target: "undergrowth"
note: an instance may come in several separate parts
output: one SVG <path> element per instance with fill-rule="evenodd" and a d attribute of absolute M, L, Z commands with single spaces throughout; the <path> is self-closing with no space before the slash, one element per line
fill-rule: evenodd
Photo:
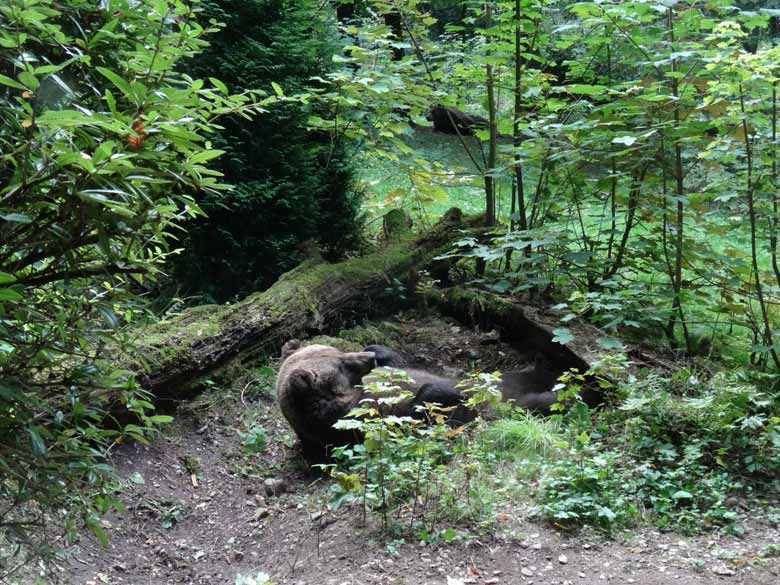
<path fill-rule="evenodd" d="M 467 427 L 450 428 L 445 421 L 446 413 L 431 412 L 435 424 L 427 426 L 412 418 L 380 417 L 375 411 L 366 418 L 349 418 L 349 428 L 359 428 L 367 436 L 364 444 L 340 450 L 330 471 L 336 481 L 330 493 L 330 506 L 356 505 L 365 520 L 375 516 L 384 534 L 426 540 L 472 532 L 493 531 L 508 506 L 533 499 L 532 514 L 564 531 L 590 525 L 608 534 L 643 522 L 689 534 L 717 528 L 740 533 L 744 504 L 762 505 L 780 496 L 780 397 L 770 377 L 744 373 L 718 374 L 708 379 L 691 374 L 626 376 L 613 382 L 608 392 L 623 398 L 619 407 L 592 410 L 576 398 L 582 378 L 572 376 L 559 391 L 568 409 L 545 419 L 502 405 L 497 421 L 478 420 Z"/>

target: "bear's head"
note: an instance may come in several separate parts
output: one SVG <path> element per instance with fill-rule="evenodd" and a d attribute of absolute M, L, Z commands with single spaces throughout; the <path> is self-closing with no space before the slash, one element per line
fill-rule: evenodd
<path fill-rule="evenodd" d="M 285 347 L 288 353 L 279 372 L 277 383 L 277 398 L 283 414 L 302 441 L 337 440 L 338 435 L 332 427 L 334 423 L 345 416 L 359 401 L 362 395 L 361 379 L 376 366 L 374 352 L 357 352 L 345 353 L 333 347 L 321 345 L 312 345 L 301 348 L 293 348 L 288 341 Z"/>

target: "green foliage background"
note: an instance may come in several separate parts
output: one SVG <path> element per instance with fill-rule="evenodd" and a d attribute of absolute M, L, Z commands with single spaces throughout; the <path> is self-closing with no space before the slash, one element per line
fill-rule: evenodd
<path fill-rule="evenodd" d="M 186 226 L 185 252 L 175 263 L 177 278 L 189 292 L 200 291 L 218 300 L 268 287 L 282 273 L 294 267 L 303 257 L 299 243 L 315 239 L 333 257 L 356 245 L 360 230 L 359 211 L 360 197 L 353 184 L 349 144 L 341 137 L 307 131 L 307 122 L 314 106 L 296 100 L 276 103 L 270 115 L 253 121 L 235 117 L 225 121 L 218 143 L 227 153 L 218 163 L 227 180 L 236 186 L 230 193 L 201 193 L 196 196 L 207 217 L 197 219 Z M 226 24 L 222 31 L 211 37 L 209 48 L 186 66 L 199 77 L 217 76 L 234 91 L 252 87 L 271 90 L 271 82 L 278 84 L 286 95 L 300 94 L 315 83 L 310 78 L 324 74 L 332 68 L 332 56 L 338 48 L 333 22 L 322 14 L 320 5 L 310 0 L 209 0 L 204 3 L 206 15 Z"/>
<path fill-rule="evenodd" d="M 189 192 L 215 193 L 226 188 L 208 162 L 223 154 L 208 141 L 221 118 L 233 115 L 251 116 L 262 110 L 256 91 L 230 96 L 222 84 L 193 79 L 178 66 L 203 50 L 208 29 L 199 24 L 197 3 L 163 0 L 142 4 L 125 0 L 87 1 L 4 0 L 0 8 L 0 569 L 22 565 L 30 553 L 47 555 L 63 530 L 71 537 L 84 523 L 102 540 L 107 540 L 98 516 L 119 503 L 106 456 L 115 445 L 127 439 L 145 441 L 154 428 L 172 417 L 152 414 L 153 406 L 134 378 L 144 359 L 134 349 L 131 327 L 148 316 L 137 290 L 158 275 L 170 252 L 171 233 L 179 222 L 200 212 Z"/>

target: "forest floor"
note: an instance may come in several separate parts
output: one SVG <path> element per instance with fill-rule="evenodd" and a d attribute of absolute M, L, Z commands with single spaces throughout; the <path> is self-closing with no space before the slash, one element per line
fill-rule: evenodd
<path fill-rule="evenodd" d="M 780 582 L 780 558 L 764 556 L 767 544 L 780 545 L 780 526 L 758 513 L 748 520 L 740 537 L 714 532 L 691 537 L 646 527 L 618 533 L 609 539 L 594 532 L 562 533 L 532 518 L 532 503 L 521 498 L 508 504 L 489 534 L 458 527 L 454 542 L 434 544 L 381 538 L 375 527 L 362 525 L 359 510 L 346 508 L 335 513 L 327 511 L 324 502 L 328 481 L 309 470 L 297 452 L 293 435 L 274 403 L 271 376 L 221 389 L 217 384 L 194 401 L 180 405 L 176 420 L 152 445 L 126 444 L 114 451 L 114 463 L 123 482 L 121 497 L 127 510 L 109 515 L 104 521 L 111 543 L 105 548 L 88 534 L 69 550 L 62 572 L 63 581 L 72 585 L 174 585 L 234 585 L 237 575 L 252 576 L 265 571 L 280 585 L 458 585 L 639 583 L 648 585 L 716 583 L 773 584 Z M 386 325 L 403 343 L 402 348 L 416 364 L 455 376 L 477 357 L 486 368 L 510 367 L 527 360 L 490 334 L 472 331 L 446 319 L 408 315 Z M 247 451 L 247 437 L 260 425 L 266 430 L 267 448 L 256 455 Z"/>

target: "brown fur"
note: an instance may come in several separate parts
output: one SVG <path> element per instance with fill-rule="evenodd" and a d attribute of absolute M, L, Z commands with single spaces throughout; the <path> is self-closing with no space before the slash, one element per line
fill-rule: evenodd
<path fill-rule="evenodd" d="M 346 353 L 330 346 L 312 345 L 302 348 L 300 342 L 293 340 L 284 345 L 282 352 L 284 360 L 277 379 L 277 397 L 282 412 L 306 448 L 326 450 L 328 445 L 339 445 L 360 440 L 355 432 L 335 430 L 332 426 L 360 404 L 373 403 L 383 415 L 390 415 L 424 417 L 421 408 L 427 401 L 453 408 L 450 420 L 451 424 L 459 424 L 473 419 L 477 414 L 463 405 L 464 397 L 455 380 L 414 368 L 401 368 L 412 380 L 397 384 L 410 393 L 407 398 L 394 404 L 380 404 L 381 394 L 368 391 L 362 386 L 381 379 L 376 364 L 376 354 L 369 351 Z M 557 394 L 552 389 L 560 373 L 539 353 L 534 364 L 523 369 L 504 373 L 500 385 L 503 400 L 542 414 L 549 414 L 551 405 L 557 401 Z M 388 348 L 383 348 L 394 361 L 401 357 Z M 582 395 L 589 404 L 594 397 Z"/>
<path fill-rule="evenodd" d="M 345 353 L 332 347 L 321 345 L 312 345 L 299 350 L 287 343 L 286 357 L 280 369 L 276 383 L 277 398 L 281 411 L 305 446 L 341 444 L 355 440 L 354 434 L 333 429 L 333 424 L 345 416 L 361 399 L 363 389 L 357 388 L 363 377 L 375 367 L 374 354 L 370 352 Z"/>
<path fill-rule="evenodd" d="M 541 354 L 537 354 L 534 364 L 520 370 L 506 372 L 502 374 L 500 387 L 503 401 L 508 402 L 514 402 L 517 406 L 521 406 L 532 412 L 544 414 L 550 414 L 550 406 L 557 401 L 557 394 L 551 390 L 561 372 L 553 368 Z"/>

